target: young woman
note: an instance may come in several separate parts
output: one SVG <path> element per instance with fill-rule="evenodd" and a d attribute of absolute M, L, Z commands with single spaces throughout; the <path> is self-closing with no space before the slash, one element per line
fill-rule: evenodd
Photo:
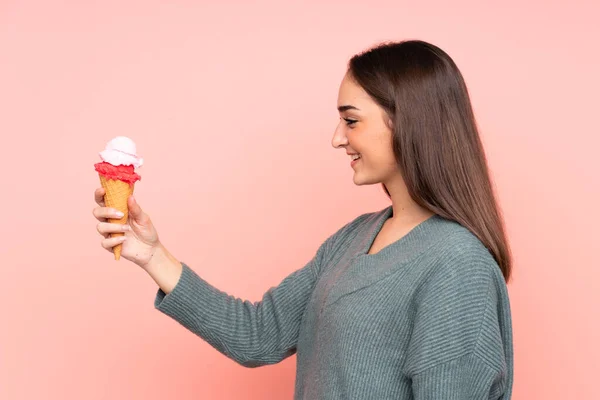
<path fill-rule="evenodd" d="M 503 224 L 490 181 L 484 153 L 464 80 L 453 60 L 439 48 L 421 40 L 382 44 L 353 57 L 340 86 L 337 106 L 341 117 L 331 144 L 350 155 L 356 185 L 382 184 L 392 203 L 382 210 L 360 215 L 331 235 L 319 248 L 311 261 L 265 293 L 260 302 L 244 301 L 228 295 L 206 282 L 162 245 L 150 218 L 132 197 L 128 201 L 130 215 L 123 239 L 109 237 L 109 233 L 122 231 L 122 226 L 105 222 L 116 211 L 103 204 L 104 189 L 96 189 L 94 216 L 99 220 L 98 231 L 103 235 L 102 246 L 110 252 L 117 243 L 123 243 L 122 256 L 144 269 L 159 286 L 154 306 L 214 346 L 217 350 L 242 365 L 252 367 L 275 363 L 297 353 L 295 399 L 510 399 L 513 380 L 513 353 L 510 305 L 506 287 L 511 271 L 511 259 Z"/>

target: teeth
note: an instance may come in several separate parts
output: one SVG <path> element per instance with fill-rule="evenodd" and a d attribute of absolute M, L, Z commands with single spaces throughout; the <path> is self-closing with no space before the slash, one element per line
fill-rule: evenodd
<path fill-rule="evenodd" d="M 356 159 L 360 158 L 360 155 L 353 155 L 351 156 L 352 160 L 356 160 Z"/>

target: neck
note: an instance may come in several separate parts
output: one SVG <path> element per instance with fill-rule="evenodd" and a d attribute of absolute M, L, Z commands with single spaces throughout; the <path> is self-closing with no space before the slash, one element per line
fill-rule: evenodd
<path fill-rule="evenodd" d="M 422 207 L 412 199 L 402 178 L 398 178 L 384 183 L 387 189 L 390 194 L 392 202 L 393 215 L 390 222 L 403 224 L 406 223 L 410 224 L 414 223 L 418 223 L 434 215 L 434 213 L 427 209 Z"/>

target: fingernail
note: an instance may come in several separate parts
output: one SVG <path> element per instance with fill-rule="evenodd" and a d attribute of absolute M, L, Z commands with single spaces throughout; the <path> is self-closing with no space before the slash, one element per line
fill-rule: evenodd
<path fill-rule="evenodd" d="M 119 241 L 122 242 L 126 240 L 126 236 L 121 236 L 120 238 L 119 236 Z"/>
<path fill-rule="evenodd" d="M 119 211 L 118 210 L 115 214 L 116 216 L 121 218 L 122 217 L 124 216 L 124 213 Z"/>
<path fill-rule="evenodd" d="M 122 225 L 122 229 L 123 231 L 127 231 L 129 230 L 129 226 L 127 225 Z"/>

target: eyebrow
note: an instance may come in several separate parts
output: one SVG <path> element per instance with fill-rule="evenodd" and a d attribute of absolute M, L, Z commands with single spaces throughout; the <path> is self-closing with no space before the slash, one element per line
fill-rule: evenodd
<path fill-rule="evenodd" d="M 350 105 L 341 105 L 343 106 L 339 106 L 338 109 L 339 112 L 343 112 L 349 110 L 355 110 L 360 111 L 357 107 Z"/>

